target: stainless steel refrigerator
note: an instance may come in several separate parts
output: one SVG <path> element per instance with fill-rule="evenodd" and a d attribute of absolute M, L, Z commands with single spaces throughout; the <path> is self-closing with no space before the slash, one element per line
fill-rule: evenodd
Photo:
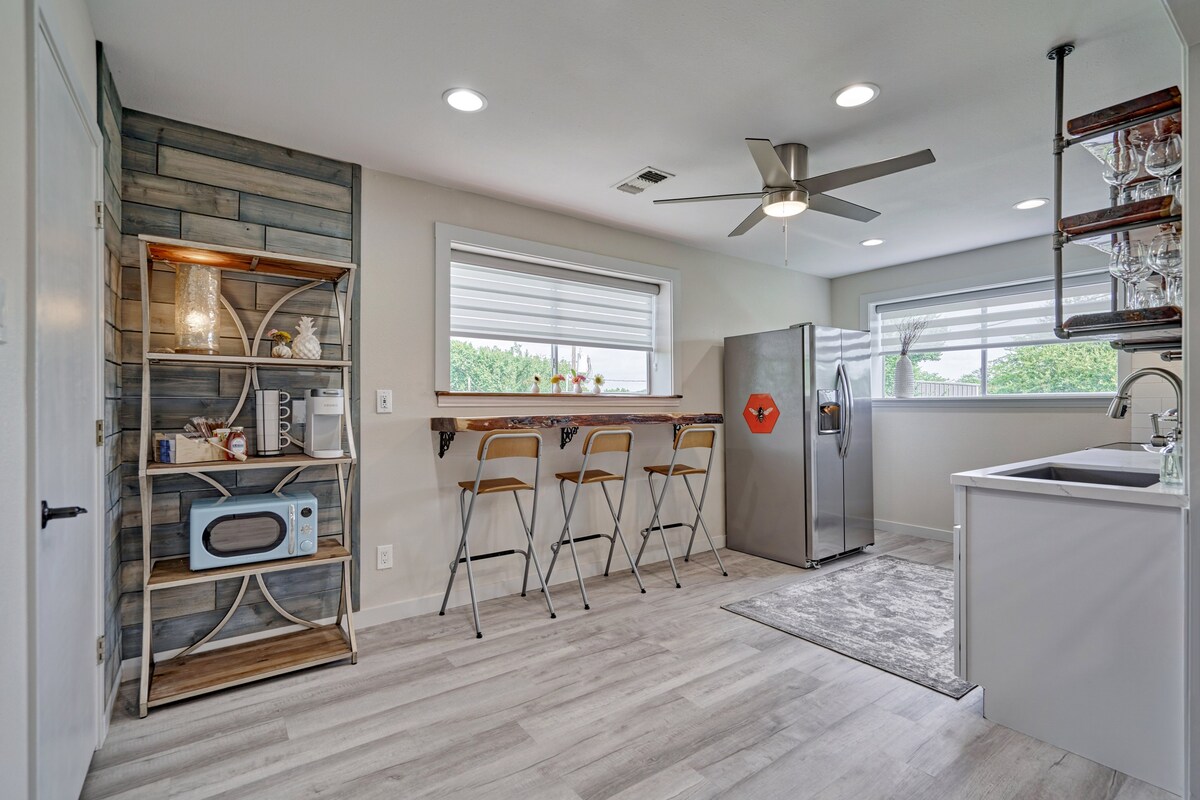
<path fill-rule="evenodd" d="M 870 354 L 869 333 L 805 324 L 787 329 L 724 339 L 724 376 L 726 508 L 726 545 L 731 549 L 803 567 L 819 566 L 823 561 L 857 551 L 874 543 Z"/>

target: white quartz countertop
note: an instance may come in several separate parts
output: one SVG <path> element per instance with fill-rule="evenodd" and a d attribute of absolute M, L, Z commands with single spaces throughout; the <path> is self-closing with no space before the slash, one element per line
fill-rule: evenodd
<path fill-rule="evenodd" d="M 951 478 L 953 485 L 1116 502 L 1183 508 L 1188 507 L 1188 498 L 1182 489 L 1168 489 L 1157 483 L 1145 488 L 1069 482 L 1014 477 L 1006 473 L 1042 466 L 1055 465 L 1087 468 L 1117 470 L 1158 474 L 1160 456 L 1154 453 L 1104 449 L 1090 449 L 953 474 Z"/>

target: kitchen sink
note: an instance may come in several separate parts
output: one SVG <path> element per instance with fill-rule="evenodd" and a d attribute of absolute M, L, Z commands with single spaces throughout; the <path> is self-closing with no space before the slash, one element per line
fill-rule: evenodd
<path fill-rule="evenodd" d="M 1146 488 L 1159 482 L 1158 473 L 1138 472 L 1046 464 L 1005 474 L 1009 477 L 1077 483 Z"/>

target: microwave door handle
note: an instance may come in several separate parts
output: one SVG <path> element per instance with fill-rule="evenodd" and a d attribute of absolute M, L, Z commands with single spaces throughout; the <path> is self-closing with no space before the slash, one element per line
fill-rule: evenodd
<path fill-rule="evenodd" d="M 838 389 L 841 395 L 842 428 L 839 445 L 839 456 L 844 459 L 848 452 L 852 434 L 853 413 L 852 409 L 854 400 L 849 378 L 843 364 L 839 363 L 837 370 Z"/>
<path fill-rule="evenodd" d="M 296 534 L 295 517 L 296 513 L 294 503 L 289 508 L 288 537 L 288 555 L 295 555 L 296 549 Z"/>

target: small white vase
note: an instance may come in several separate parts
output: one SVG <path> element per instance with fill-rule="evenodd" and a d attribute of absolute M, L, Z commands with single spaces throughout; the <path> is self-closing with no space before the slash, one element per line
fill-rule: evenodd
<path fill-rule="evenodd" d="M 595 395 L 600 395 L 602 392 L 602 388 L 600 384 L 594 384 L 591 392 Z"/>
<path fill-rule="evenodd" d="M 531 393 L 540 393 L 541 389 L 539 383 L 533 383 L 530 390 Z"/>
<path fill-rule="evenodd" d="M 582 394 L 583 387 L 581 382 L 575 382 L 574 385 L 574 393 L 578 394 Z"/>
<path fill-rule="evenodd" d="M 552 393 L 559 394 L 557 393 L 562 393 L 562 382 L 552 383 Z"/>
<path fill-rule="evenodd" d="M 895 397 L 900 398 L 910 398 L 914 396 L 915 385 L 913 365 L 909 357 L 906 353 L 900 356 L 897 362 L 894 376 L 895 388 Z"/>

